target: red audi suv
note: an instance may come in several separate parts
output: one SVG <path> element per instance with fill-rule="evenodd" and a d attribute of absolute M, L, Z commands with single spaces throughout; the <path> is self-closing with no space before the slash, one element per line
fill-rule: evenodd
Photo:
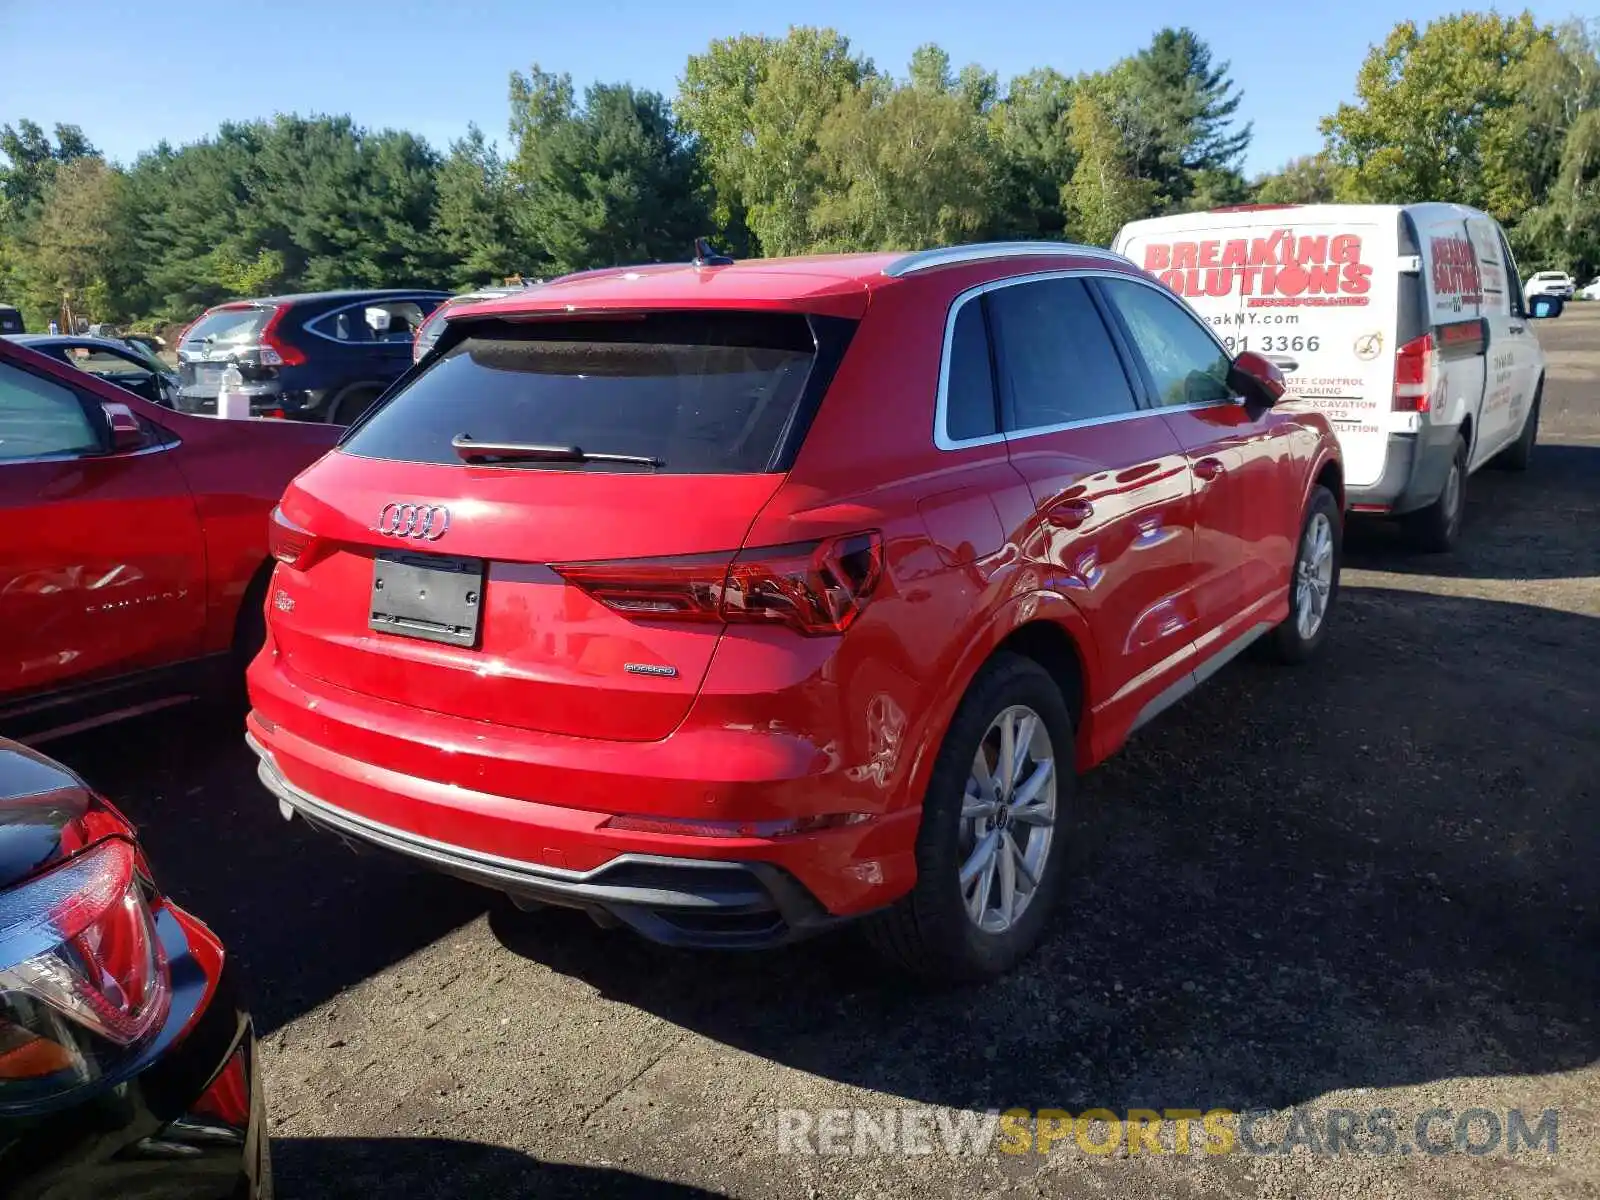
<path fill-rule="evenodd" d="M 1305 659 L 1325 638 L 1338 581 L 1343 490 L 1337 446 L 1323 417 L 1300 406 L 1266 358 L 1230 355 L 1182 302 L 1124 258 L 1083 246 L 1009 243 L 894 254 L 648 266 L 590 273 L 451 312 L 435 350 L 286 493 L 273 517 L 268 638 L 250 670 L 249 739 L 284 813 L 530 900 L 574 906 L 668 944 L 765 946 L 859 916 L 887 954 L 925 975 L 977 979 L 1007 969 L 1037 941 L 1061 890 L 1076 777 L 1258 638 L 1289 660 Z"/>

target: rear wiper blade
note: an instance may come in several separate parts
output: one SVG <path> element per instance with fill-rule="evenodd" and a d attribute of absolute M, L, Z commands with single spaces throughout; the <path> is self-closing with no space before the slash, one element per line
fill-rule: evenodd
<path fill-rule="evenodd" d="M 451 446 L 464 461 L 473 462 L 489 459 L 513 461 L 586 462 L 606 462 L 661 467 L 665 463 L 650 456 L 594 452 L 588 452 L 576 446 L 484 441 L 474 440 L 470 434 L 462 433 L 452 439 Z"/>

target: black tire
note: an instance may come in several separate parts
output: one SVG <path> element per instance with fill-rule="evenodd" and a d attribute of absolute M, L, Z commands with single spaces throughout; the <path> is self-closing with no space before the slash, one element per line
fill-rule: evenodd
<path fill-rule="evenodd" d="M 347 426 L 352 424 L 367 411 L 381 394 L 381 389 L 373 387 L 354 387 L 340 394 L 333 405 L 331 405 L 328 419 L 330 423 Z"/>
<path fill-rule="evenodd" d="M 1074 740 L 1070 712 L 1054 679 L 1034 660 L 1002 651 L 982 668 L 961 701 L 944 739 L 926 793 L 916 847 L 918 879 L 912 890 L 888 909 L 867 919 L 864 932 L 876 949 L 895 965 L 932 982 L 971 982 L 992 978 L 1012 968 L 1036 946 L 1047 926 L 1064 882 L 1069 847 L 1064 835 L 1075 797 Z M 1036 885 L 1012 925 L 1001 931 L 983 931 L 969 914 L 960 883 L 960 873 L 971 847 L 964 844 L 963 801 L 974 759 L 1001 713 L 1022 704 L 1036 713 L 1049 739 L 1055 786 L 1055 821 Z"/>
<path fill-rule="evenodd" d="M 1268 645 L 1277 661 L 1292 664 L 1304 662 L 1316 654 L 1327 637 L 1327 630 L 1336 610 L 1342 564 L 1343 520 L 1337 501 L 1328 488 L 1318 485 L 1313 489 L 1302 522 L 1289 584 L 1290 614 L 1269 636 Z M 1318 544 L 1312 528 L 1325 518 L 1330 556 L 1325 601 L 1309 635 L 1303 631 L 1301 618 L 1308 603 L 1315 603 L 1314 586 L 1308 591 L 1300 586 L 1302 573 L 1317 575 L 1313 551 Z"/>
<path fill-rule="evenodd" d="M 236 616 L 234 642 L 231 650 L 232 668 L 238 680 L 239 691 L 243 691 L 243 674 L 263 646 L 266 635 L 265 603 L 272 575 L 272 566 L 268 562 L 254 577 L 241 600 L 240 607 Z"/>
<path fill-rule="evenodd" d="M 1442 553 L 1452 550 L 1459 540 L 1466 503 L 1468 449 L 1465 437 L 1458 437 L 1449 474 L 1438 498 L 1426 507 L 1404 515 L 1401 519 L 1406 538 L 1414 549 L 1426 553 Z"/>
<path fill-rule="evenodd" d="M 1525 471 L 1530 467 L 1537 436 L 1542 400 L 1543 379 L 1541 377 L 1518 439 L 1497 455 L 1493 462 L 1496 467 L 1512 471 Z"/>

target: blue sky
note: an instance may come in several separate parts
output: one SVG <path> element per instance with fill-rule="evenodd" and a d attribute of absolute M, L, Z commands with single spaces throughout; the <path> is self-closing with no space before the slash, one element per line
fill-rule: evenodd
<path fill-rule="evenodd" d="M 538 61 L 548 70 L 571 72 L 577 83 L 623 80 L 672 94 L 686 57 L 716 38 L 744 32 L 780 34 L 792 23 L 832 25 L 882 68 L 903 74 L 912 49 L 929 40 L 944 45 L 958 65 L 974 60 L 1006 77 L 1046 64 L 1069 74 L 1100 68 L 1141 47 L 1162 25 L 1191 25 L 1232 68 L 1256 135 L 1245 164 L 1251 175 L 1321 146 L 1316 120 L 1350 95 L 1358 65 L 1397 18 L 1395 7 L 1375 0 L 1348 0 L 1337 7 L 1250 0 L 1201 6 L 1171 0 L 1086 4 L 1055 0 L 878 0 L 874 3 L 814 0 L 801 4 L 756 0 L 598 0 L 589 4 L 523 0 L 371 0 L 266 0 L 260 4 L 184 0 L 129 8 L 125 0 L 0 0 L 0 124 L 26 116 L 43 124 L 76 123 L 111 157 L 125 162 L 163 138 L 176 143 L 199 139 L 223 121 L 289 112 L 351 113 L 364 126 L 409 128 L 443 147 L 474 122 L 503 144 L 506 134 L 508 72 Z M 1415 0 L 1404 14 L 1420 22 L 1464 5 Z M 1571 13 L 1570 3 L 1532 8 L 1540 20 L 1560 20 Z"/>

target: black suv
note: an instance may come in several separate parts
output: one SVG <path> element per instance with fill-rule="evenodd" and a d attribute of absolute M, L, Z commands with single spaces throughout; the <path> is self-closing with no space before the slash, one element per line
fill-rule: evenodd
<path fill-rule="evenodd" d="M 241 378 L 237 389 L 251 395 L 251 413 L 341 424 L 354 422 L 392 381 L 411 366 L 414 332 L 450 292 L 412 289 L 391 289 L 290 295 L 226 303 L 207 310 L 178 340 L 180 386 L 176 403 L 180 411 L 215 414 L 220 383 L 229 365 L 237 366 Z"/>

